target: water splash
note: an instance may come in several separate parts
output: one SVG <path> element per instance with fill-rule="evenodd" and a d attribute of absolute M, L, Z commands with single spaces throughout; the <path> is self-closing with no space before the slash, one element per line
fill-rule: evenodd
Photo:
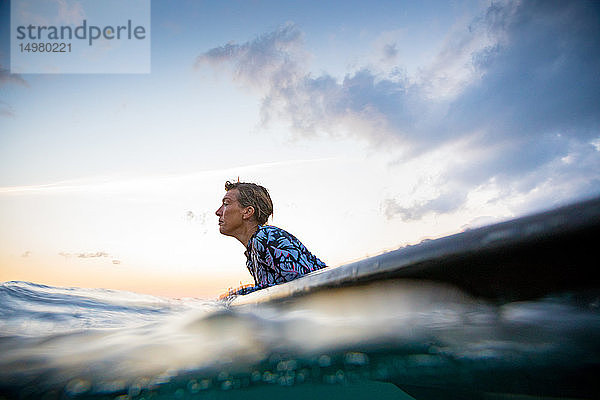
<path fill-rule="evenodd" d="M 424 281 L 387 281 L 358 287 L 332 289 L 278 303 L 229 307 L 224 303 L 195 299 L 175 300 L 124 292 L 95 289 L 59 288 L 23 282 L 8 282 L 0 285 L 0 393 L 8 397 L 35 398 L 54 393 L 56 397 L 88 397 L 125 395 L 131 397 L 162 396 L 169 398 L 209 391 L 221 393 L 257 387 L 296 387 L 300 385 L 367 385 L 374 381 L 392 382 L 400 387 L 423 386 L 446 386 L 454 390 L 572 396 L 571 384 L 578 383 L 579 394 L 584 395 L 596 387 L 586 381 L 585 375 L 600 366 L 600 318 L 598 293 L 565 293 L 533 301 L 503 304 L 492 304 L 472 297 L 453 287 Z"/>

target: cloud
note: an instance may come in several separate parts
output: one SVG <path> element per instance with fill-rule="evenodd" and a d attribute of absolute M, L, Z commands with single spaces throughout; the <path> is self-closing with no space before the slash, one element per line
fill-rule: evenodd
<path fill-rule="evenodd" d="M 13 117 L 15 116 L 14 109 L 7 103 L 3 101 L 0 101 L 0 116 L 9 117 Z"/>
<path fill-rule="evenodd" d="M 410 100 L 410 88 L 404 76 L 399 75 L 389 79 L 381 79 L 365 68 L 347 77 L 341 82 L 326 73 L 314 78 L 308 71 L 305 61 L 307 56 L 303 48 L 302 34 L 294 24 L 289 24 L 242 44 L 231 43 L 211 49 L 197 57 L 196 64 L 197 69 L 207 64 L 213 67 L 229 66 L 234 79 L 257 91 L 263 98 L 261 110 L 262 122 L 267 125 L 272 119 L 283 119 L 289 122 L 293 131 L 300 135 L 312 135 L 318 131 L 333 132 L 345 126 L 360 126 L 360 134 L 368 134 L 372 140 L 380 140 L 383 134 L 389 135 L 401 132 L 403 126 L 410 126 L 412 118 L 401 110 L 409 110 L 404 103 Z M 397 128 L 394 132 L 389 131 L 392 127 Z"/>
<path fill-rule="evenodd" d="M 239 80 L 243 83 L 258 88 L 266 87 L 276 91 L 278 88 L 293 87 L 301 71 L 299 54 L 301 55 L 302 35 L 299 29 L 293 24 L 289 23 L 272 32 L 260 36 L 254 40 L 240 45 L 231 43 L 212 49 L 196 58 L 196 67 L 200 67 L 205 64 L 209 64 L 213 66 L 219 66 L 226 63 L 232 65 L 234 78 Z"/>
<path fill-rule="evenodd" d="M 100 251 L 96 252 L 88 252 L 70 253 L 62 252 L 58 254 L 66 258 L 76 257 L 77 258 L 106 258 L 111 257 L 108 253 Z"/>
<path fill-rule="evenodd" d="M 236 79 L 262 96 L 261 116 L 266 125 L 273 119 L 287 121 L 291 131 L 300 136 L 320 134 L 347 135 L 364 139 L 370 143 L 396 149 L 398 166 L 461 142 L 460 149 L 439 160 L 446 168 L 434 179 L 439 188 L 427 199 L 401 202 L 393 196 L 384 200 L 384 213 L 391 218 L 417 219 L 429 212 L 440 213 L 452 212 L 468 203 L 469 193 L 484 187 L 494 187 L 496 201 L 519 198 L 521 203 L 552 204 L 600 193 L 600 154 L 598 148 L 600 129 L 600 7 L 592 2 L 530 1 L 495 2 L 482 14 L 460 29 L 453 29 L 444 40 L 439 55 L 416 76 L 408 76 L 400 64 L 390 74 L 373 67 L 365 67 L 338 80 L 325 72 L 315 77 L 308 69 L 301 33 L 295 25 L 290 24 L 240 45 L 228 44 L 208 51 L 199 56 L 196 65 L 231 66 Z M 388 56 L 396 56 L 396 46 L 389 45 Z"/>
<path fill-rule="evenodd" d="M 223 176 L 236 176 L 233 174 L 246 173 L 250 174 L 258 170 L 269 169 L 279 166 L 309 164 L 332 160 L 332 158 L 312 158 L 260 163 L 245 165 L 237 165 L 223 169 L 203 170 L 182 174 L 152 175 L 124 177 L 120 174 L 115 175 L 99 176 L 42 184 L 0 187 L 0 196 L 23 195 L 46 195 L 72 193 L 152 193 L 156 196 L 156 192 L 164 193 L 165 186 L 170 188 L 195 185 L 199 179 L 217 178 L 221 180 Z M 192 212 L 192 219 L 196 217 L 205 218 L 202 214 L 197 216 Z M 189 214 L 183 217 L 188 218 Z"/>
<path fill-rule="evenodd" d="M 11 83 L 19 84 L 24 86 L 28 86 L 27 82 L 18 74 L 12 74 L 5 68 L 3 68 L 0 64 L 0 85 Z"/>
<path fill-rule="evenodd" d="M 396 59 L 399 53 L 397 46 L 397 43 L 388 43 L 383 46 L 382 51 L 382 60 L 383 62 L 387 62 L 392 61 Z"/>
<path fill-rule="evenodd" d="M 108 253 L 101 251 L 95 252 L 77 252 L 75 253 L 61 252 L 57 254 L 63 257 L 67 260 L 72 258 L 85 259 L 93 259 L 110 258 L 113 265 L 120 265 L 121 261 Z"/>
<path fill-rule="evenodd" d="M 61 256 L 68 260 L 72 258 L 85 259 L 102 259 L 107 258 L 111 259 L 111 263 L 114 265 L 120 265 L 121 261 L 108 253 L 101 251 L 94 252 L 77 252 L 75 253 L 61 252 L 57 254 Z"/>
<path fill-rule="evenodd" d="M 12 74 L 0 64 L 0 87 L 1 87 L 7 84 L 16 84 L 24 86 L 29 87 L 28 83 L 18 74 Z M 11 105 L 3 101 L 0 101 L 0 116 L 9 117 L 15 117 L 15 112 Z"/>
<path fill-rule="evenodd" d="M 80 23 L 86 18 L 86 15 L 82 5 L 80 2 L 70 2 L 66 0 L 55 0 L 57 4 L 58 8 L 58 22 L 65 24 L 70 24 L 74 25 Z"/>
<path fill-rule="evenodd" d="M 385 199 L 383 203 L 384 213 L 388 219 L 397 216 L 401 218 L 405 221 L 413 221 L 418 220 L 429 213 L 448 213 L 456 210 L 458 206 L 464 203 L 466 199 L 466 192 L 454 190 L 444 194 L 441 194 L 434 198 L 409 206 L 403 206 L 397 199 L 393 198 Z"/>
<path fill-rule="evenodd" d="M 489 141 L 498 134 L 529 138 L 555 133 L 560 133 L 566 136 L 590 140 L 597 134 L 599 125 L 600 77 L 597 72 L 600 67 L 600 11 L 598 5 L 582 2 L 541 2 L 509 3 L 503 7 L 496 5 L 490 7 L 485 17 L 488 33 L 498 38 L 496 45 L 473 54 L 473 66 L 482 75 L 482 79 L 471 86 L 451 107 L 457 127 L 475 126 L 487 129 Z"/>

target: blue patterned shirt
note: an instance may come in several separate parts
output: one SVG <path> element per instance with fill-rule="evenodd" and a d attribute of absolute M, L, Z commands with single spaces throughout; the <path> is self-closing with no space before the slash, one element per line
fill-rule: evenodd
<path fill-rule="evenodd" d="M 256 290 L 290 281 L 316 270 L 327 267 L 325 263 L 308 251 L 304 245 L 294 236 L 288 232 L 275 226 L 264 225 L 259 228 L 249 240 L 245 254 L 247 258 L 246 266 L 256 282 L 254 287 L 241 290 L 236 294 L 245 294 Z"/>

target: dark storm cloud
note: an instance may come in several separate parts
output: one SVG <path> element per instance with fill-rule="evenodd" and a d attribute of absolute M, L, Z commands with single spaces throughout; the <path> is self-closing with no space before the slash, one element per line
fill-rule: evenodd
<path fill-rule="evenodd" d="M 521 4 L 510 3 L 503 7 L 495 5 L 490 7 L 485 17 L 488 33 L 499 38 L 498 45 L 473 54 L 473 66 L 483 74 L 483 79 L 470 87 L 452 104 L 449 114 L 453 116 L 453 125 L 463 129 L 473 126 L 486 127 L 491 141 L 496 134 L 531 137 L 555 132 L 571 137 L 589 139 L 598 134 L 600 115 L 600 21 L 599 6 L 593 2 L 528 1 Z"/>
<path fill-rule="evenodd" d="M 548 195 L 535 197 L 551 203 L 600 193 L 600 166 L 598 146 L 593 144 L 600 134 L 600 7 L 597 2 L 527 1 L 493 3 L 464 30 L 450 33 L 437 58 L 418 80 L 398 73 L 384 76 L 367 67 L 340 80 L 326 74 L 312 76 L 306 68 L 302 51 L 302 34 L 291 24 L 240 45 L 230 44 L 210 50 L 198 57 L 197 65 L 231 65 L 236 79 L 258 90 L 263 99 L 261 114 L 265 124 L 274 118 L 287 120 L 296 135 L 309 135 L 324 131 L 336 136 L 341 131 L 387 146 L 391 144 L 402 150 L 399 163 L 459 141 L 468 143 L 460 157 L 463 162 L 453 164 L 439 179 L 441 195 L 411 206 L 401 206 L 393 197 L 383 202 L 386 215 L 417 219 L 428 212 L 450 212 L 463 205 L 469 190 L 493 181 L 505 196 L 527 194 L 544 187 Z"/>

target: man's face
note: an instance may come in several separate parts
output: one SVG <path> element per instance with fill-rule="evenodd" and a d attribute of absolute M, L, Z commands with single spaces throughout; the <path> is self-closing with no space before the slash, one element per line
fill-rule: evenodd
<path fill-rule="evenodd" d="M 222 200 L 222 204 L 216 212 L 216 214 L 219 218 L 219 230 L 221 234 L 232 236 L 242 225 L 244 208 L 242 208 L 238 200 L 239 191 L 236 189 L 228 190 Z"/>

